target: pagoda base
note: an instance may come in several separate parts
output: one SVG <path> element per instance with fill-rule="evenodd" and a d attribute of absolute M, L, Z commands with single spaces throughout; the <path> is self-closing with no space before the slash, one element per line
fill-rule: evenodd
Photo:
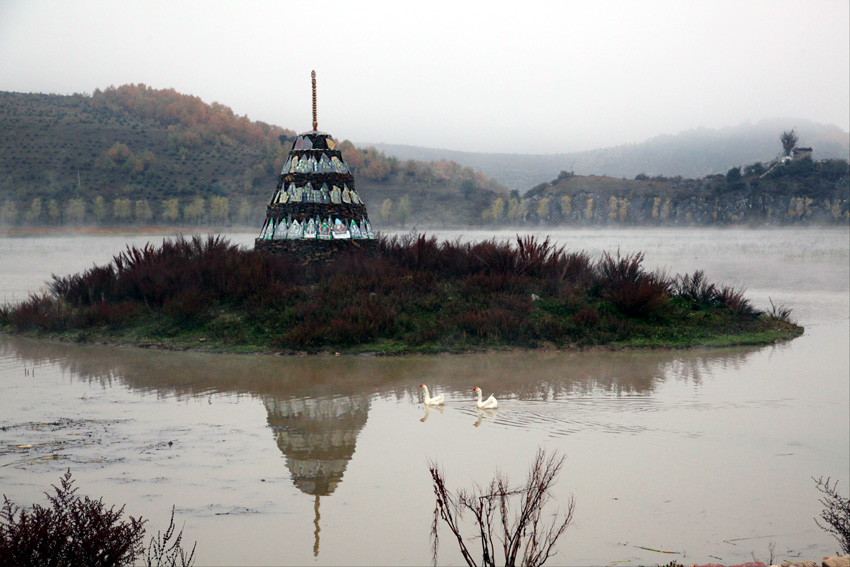
<path fill-rule="evenodd" d="M 273 240 L 256 238 L 254 250 L 262 250 L 279 254 L 288 254 L 301 263 L 322 263 L 332 261 L 334 256 L 339 253 L 349 251 L 363 250 L 369 258 L 378 255 L 378 241 L 374 239 L 340 239 L 336 240 L 288 239 Z"/>

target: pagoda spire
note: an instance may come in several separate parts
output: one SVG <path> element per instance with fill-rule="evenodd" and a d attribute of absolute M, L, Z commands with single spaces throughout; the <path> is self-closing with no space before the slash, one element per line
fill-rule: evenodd
<path fill-rule="evenodd" d="M 311 73 L 312 83 L 312 116 L 313 118 L 312 123 L 313 131 L 317 131 L 317 105 L 316 82 L 316 73 L 314 69 Z"/>

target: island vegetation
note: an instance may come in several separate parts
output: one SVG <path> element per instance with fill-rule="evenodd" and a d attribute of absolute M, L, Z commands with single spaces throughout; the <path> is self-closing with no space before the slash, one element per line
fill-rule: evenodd
<path fill-rule="evenodd" d="M 244 352 L 316 353 L 430 353 L 512 348 L 679 347 L 764 344 L 797 336 L 804 330 L 790 321 L 788 308 L 773 306 L 767 313 L 755 308 L 740 289 L 707 282 L 703 273 L 671 276 L 643 268 L 643 255 L 606 254 L 594 260 L 586 252 L 569 252 L 547 240 L 518 236 L 515 242 L 489 240 L 473 243 L 446 241 L 413 232 L 403 236 L 379 237 L 377 251 L 368 255 L 364 250 L 343 252 L 322 263 L 299 264 L 291 256 L 244 249 L 219 236 L 166 239 L 161 246 L 129 247 L 108 263 L 74 275 L 54 276 L 47 293 L 0 307 L 0 327 L 7 332 L 53 337 L 83 342 L 101 342 L 165 348 Z"/>

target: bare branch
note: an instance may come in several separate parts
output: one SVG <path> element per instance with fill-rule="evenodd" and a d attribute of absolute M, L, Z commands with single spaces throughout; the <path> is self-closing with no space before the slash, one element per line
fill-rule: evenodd
<path fill-rule="evenodd" d="M 476 523 L 477 535 L 469 539 L 480 539 L 483 566 L 495 566 L 494 528 L 501 526 L 501 540 L 506 566 L 517 566 L 517 559 L 521 557 L 521 564 L 533 567 L 543 565 L 547 559 L 555 554 L 554 545 L 572 521 L 576 501 L 571 496 L 565 512 L 556 511 L 551 522 L 543 521 L 543 511 L 552 498 L 550 491 L 556 480 L 565 459 L 556 455 L 547 458 L 545 451 L 540 448 L 530 470 L 525 485 L 517 488 L 511 488 L 507 478 L 498 471 L 485 492 L 477 484 L 472 491 L 458 490 L 455 498 L 448 494 L 441 472 L 433 463 L 430 467 L 437 501 L 432 529 L 432 562 L 437 563 L 437 540 L 438 516 L 443 519 L 457 539 L 462 554 L 469 565 L 475 565 L 460 529 L 460 519 L 464 509 L 471 511 Z M 511 515 L 511 501 L 519 497 L 519 511 Z M 497 511 L 499 515 L 498 523 L 494 522 Z"/>

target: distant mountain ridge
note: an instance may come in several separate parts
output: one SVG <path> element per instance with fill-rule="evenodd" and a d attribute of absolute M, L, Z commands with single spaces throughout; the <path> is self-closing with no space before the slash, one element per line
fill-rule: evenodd
<path fill-rule="evenodd" d="M 654 137 L 644 142 L 578 152 L 554 154 L 479 153 L 383 143 L 356 143 L 360 147 L 371 146 L 401 160 L 413 159 L 423 161 L 450 160 L 479 170 L 488 177 L 513 189 L 523 192 L 538 184 L 556 178 L 561 171 L 571 171 L 578 175 L 599 175 L 632 179 L 637 175 L 696 178 L 714 174 L 724 174 L 731 168 L 758 162 L 768 162 L 782 152 L 779 137 L 782 132 L 794 128 L 799 136 L 798 147 L 813 147 L 813 159 L 850 158 L 850 134 L 837 126 L 823 124 L 800 118 L 774 118 L 717 129 L 699 128 L 672 135 L 667 134 Z"/>

